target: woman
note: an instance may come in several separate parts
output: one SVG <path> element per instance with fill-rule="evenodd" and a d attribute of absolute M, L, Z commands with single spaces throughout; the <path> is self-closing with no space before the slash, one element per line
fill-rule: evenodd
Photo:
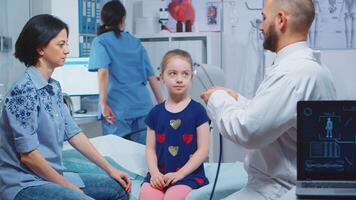
<path fill-rule="evenodd" d="M 103 118 L 103 134 L 114 134 L 120 136 L 126 136 L 128 133 L 147 129 L 144 121 L 145 117 L 153 106 L 146 84 L 149 82 L 158 103 L 163 100 L 158 83 L 157 78 L 155 77 L 146 52 L 139 39 L 133 37 L 130 33 L 121 31 L 124 29 L 126 11 L 123 5 L 118 1 L 110 1 L 103 6 L 101 13 L 101 19 L 103 24 L 97 31 L 98 36 L 93 41 L 90 55 L 89 68 L 90 71 L 98 71 L 99 77 L 100 103 L 100 114 Z M 146 131 L 142 131 L 134 135 L 133 134 L 131 139 L 137 142 L 145 144 L 146 135 Z"/>
<path fill-rule="evenodd" d="M 0 200 L 27 200 L 31 199 L 38 200 L 75 199 L 79 200 L 94 199 L 126 199 L 131 188 L 131 184 L 128 175 L 112 167 L 96 150 L 72 119 L 63 101 L 63 97 L 59 83 L 50 77 L 56 68 L 63 65 L 67 54 L 69 53 L 67 45 L 68 37 L 68 27 L 64 22 L 50 15 L 37 15 L 29 20 L 24 27 L 16 43 L 15 57 L 25 64 L 27 68 L 23 76 L 13 84 L 6 96 L 2 111 L 0 127 Z M 64 168 L 62 164 L 62 144 L 66 140 L 85 156 L 103 169 L 110 176 L 102 175 L 63 173 Z"/>

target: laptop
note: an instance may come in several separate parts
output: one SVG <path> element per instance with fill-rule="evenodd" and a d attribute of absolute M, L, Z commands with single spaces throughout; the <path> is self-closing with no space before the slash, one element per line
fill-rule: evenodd
<path fill-rule="evenodd" d="M 296 195 L 300 198 L 349 198 L 356 199 L 356 101 L 300 101 L 297 105 L 297 178 Z"/>

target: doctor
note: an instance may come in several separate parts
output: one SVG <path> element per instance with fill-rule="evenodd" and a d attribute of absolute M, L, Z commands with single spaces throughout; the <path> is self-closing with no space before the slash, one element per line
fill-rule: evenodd
<path fill-rule="evenodd" d="M 296 103 L 301 100 L 330 100 L 336 98 L 336 91 L 330 74 L 327 68 L 321 65 L 314 51 L 307 47 L 306 41 L 309 28 L 314 18 L 314 9 L 312 0 L 266 0 L 262 12 L 263 20 L 260 29 L 264 35 L 264 48 L 277 53 L 274 64 L 268 68 L 264 79 L 253 98 L 249 100 L 229 89 L 217 87 L 209 89 L 200 96 L 207 104 L 208 112 L 218 131 L 224 136 L 235 143 L 252 150 L 247 156 L 245 162 L 245 168 L 248 173 L 248 183 L 242 190 L 227 197 L 226 199 L 252 199 L 256 200 L 277 199 L 285 193 L 296 184 Z"/>

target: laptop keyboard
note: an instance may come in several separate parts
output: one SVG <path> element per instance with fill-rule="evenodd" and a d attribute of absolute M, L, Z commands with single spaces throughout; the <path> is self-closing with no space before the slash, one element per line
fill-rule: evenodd
<path fill-rule="evenodd" d="M 311 182 L 309 183 L 303 183 L 300 185 L 304 188 L 352 188 L 356 189 L 356 183 L 334 183 L 318 182 Z"/>

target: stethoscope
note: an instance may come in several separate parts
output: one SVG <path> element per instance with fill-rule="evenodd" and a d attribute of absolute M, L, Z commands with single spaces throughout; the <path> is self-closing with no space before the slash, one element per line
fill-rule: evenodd
<path fill-rule="evenodd" d="M 203 65 L 196 62 L 194 62 L 193 65 L 193 73 L 197 78 L 198 80 L 205 90 L 207 90 L 211 87 L 214 87 L 215 85 L 212 80 L 210 76 L 207 71 Z M 219 134 L 219 154 L 218 165 L 214 182 L 212 190 L 209 199 L 212 200 L 213 198 L 214 193 L 218 178 L 221 164 L 222 156 L 222 136 L 223 135 Z M 210 85 L 210 87 L 207 87 L 200 75 L 202 74 L 198 73 L 198 68 L 200 68 L 204 75 L 207 79 Z M 211 128 L 210 129 L 211 131 Z"/>

